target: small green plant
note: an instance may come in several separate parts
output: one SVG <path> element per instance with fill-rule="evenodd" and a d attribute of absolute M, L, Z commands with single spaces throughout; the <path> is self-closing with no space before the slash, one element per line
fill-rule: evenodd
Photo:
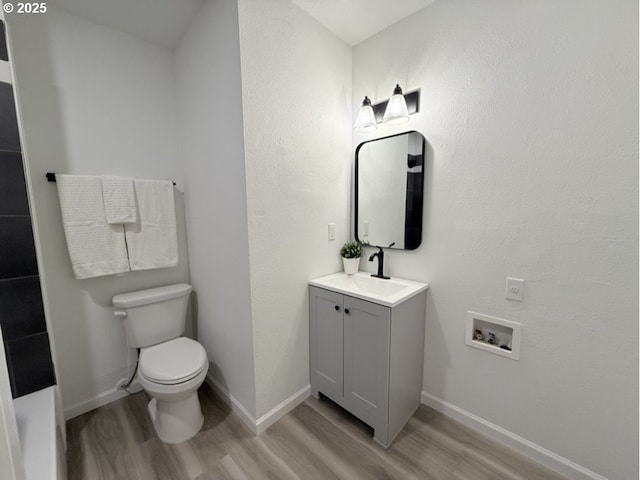
<path fill-rule="evenodd" d="M 354 241 L 348 241 L 341 247 L 340 253 L 343 258 L 357 258 L 361 257 L 362 251 L 362 246 L 368 245 L 366 242 Z"/>

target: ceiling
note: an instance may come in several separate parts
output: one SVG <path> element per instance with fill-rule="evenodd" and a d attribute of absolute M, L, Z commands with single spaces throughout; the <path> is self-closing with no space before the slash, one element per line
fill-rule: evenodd
<path fill-rule="evenodd" d="M 354 46 L 395 23 L 434 2 L 436 0 L 290 0 L 295 4 L 305 10 L 313 17 L 348 44 Z"/>
<path fill-rule="evenodd" d="M 128 33 L 150 42 L 172 49 L 177 45 L 205 0 L 49 0 L 49 5 L 60 8 L 84 19 Z M 327 28 L 351 46 L 355 45 L 393 24 L 430 4 L 436 0 L 290 0 L 308 13 Z"/>
<path fill-rule="evenodd" d="M 81 18 L 125 32 L 152 43 L 159 44 L 170 49 L 174 48 L 187 30 L 193 19 L 203 4 L 203 0 L 48 0 L 48 4 L 62 9 Z"/>

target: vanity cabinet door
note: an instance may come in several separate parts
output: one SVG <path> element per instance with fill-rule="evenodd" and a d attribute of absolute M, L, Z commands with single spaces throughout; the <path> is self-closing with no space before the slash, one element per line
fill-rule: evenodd
<path fill-rule="evenodd" d="M 376 436 L 386 436 L 386 426 L 388 415 L 389 383 L 389 360 L 390 308 L 351 297 L 344 296 L 344 395 L 346 408 L 376 430 Z M 375 438 L 382 443 L 387 444 L 387 438 Z"/>
<path fill-rule="evenodd" d="M 319 391 L 336 401 L 340 402 L 343 396 L 343 295 L 311 286 L 309 291 L 310 313 L 310 356 L 312 392 L 316 398 Z"/>

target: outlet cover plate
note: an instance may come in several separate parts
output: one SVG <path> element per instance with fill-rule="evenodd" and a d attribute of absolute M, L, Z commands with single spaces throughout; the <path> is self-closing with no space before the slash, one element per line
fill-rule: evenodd
<path fill-rule="evenodd" d="M 505 298 L 510 300 L 521 301 L 523 300 L 524 286 L 524 280 L 515 278 L 507 277 L 506 282 Z"/>

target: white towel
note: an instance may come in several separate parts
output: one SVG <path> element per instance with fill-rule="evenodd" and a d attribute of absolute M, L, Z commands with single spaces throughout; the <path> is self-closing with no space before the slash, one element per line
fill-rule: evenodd
<path fill-rule="evenodd" d="M 104 175 L 99 178 L 101 178 L 103 199 L 107 222 L 111 224 L 135 223 L 137 221 L 136 208 L 133 180 L 131 177 L 111 176 Z"/>
<path fill-rule="evenodd" d="M 125 233 L 131 270 L 142 270 L 178 266 L 178 254 L 177 233 L 173 186 L 172 181 L 146 180 L 134 179 L 134 187 L 138 211 L 138 223 L 125 225 Z"/>
<path fill-rule="evenodd" d="M 129 267 L 123 225 L 109 225 L 106 220 L 102 196 L 102 186 L 100 178 L 96 176 L 85 176 L 56 174 L 58 194 L 62 213 L 63 224 L 70 258 L 75 277 L 79 279 L 120 273 L 129 271 Z"/>

